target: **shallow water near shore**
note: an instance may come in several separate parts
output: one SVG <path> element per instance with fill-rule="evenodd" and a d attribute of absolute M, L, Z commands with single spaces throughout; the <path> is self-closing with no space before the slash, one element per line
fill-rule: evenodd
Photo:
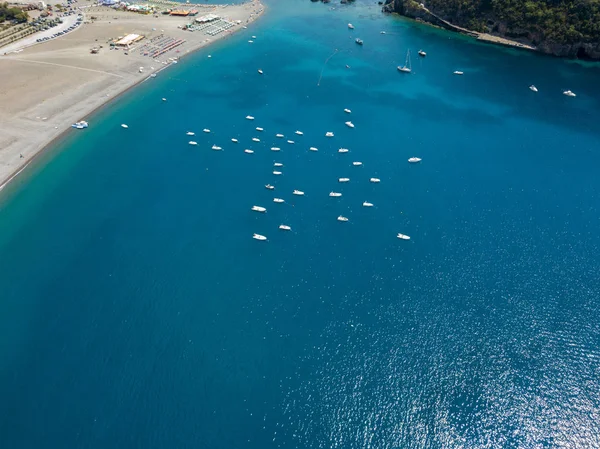
<path fill-rule="evenodd" d="M 70 136 L 3 193 L 0 205 L 0 394 L 0 441 L 2 447 L 155 448 L 441 448 L 594 447 L 600 445 L 600 330 L 599 143 L 599 68 L 486 45 L 380 13 L 378 7 L 359 3 L 342 9 L 298 0 L 269 3 L 268 13 L 249 29 L 186 58 L 90 118 L 90 129 Z M 397 72 L 409 47 L 414 74 L 406 76 Z M 252 204 L 267 207 L 266 215 L 250 212 Z M 275 161 L 285 164 L 279 177 L 272 174 Z M 267 235 L 268 242 L 253 241 L 252 233 Z M 578 93 L 575 99 L 561 95 L 566 88 Z M 412 155 L 424 160 L 415 166 L 406 162 Z M 410 242 L 396 239 L 397 232 L 411 235 Z M 291 233 L 278 230 L 282 222 L 292 227 Z M 341 198 L 329 198 L 330 190 L 344 193 Z M 422 47 L 429 55 L 421 60 L 416 53 Z"/>

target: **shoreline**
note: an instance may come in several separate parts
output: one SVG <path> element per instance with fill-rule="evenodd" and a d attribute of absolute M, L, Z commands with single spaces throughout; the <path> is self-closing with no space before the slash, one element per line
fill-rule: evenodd
<path fill-rule="evenodd" d="M 40 130 L 31 130 L 43 135 L 34 147 L 29 149 L 29 155 L 18 160 L 13 169 L 5 173 L 0 173 L 0 193 L 16 179 L 29 167 L 50 150 L 62 139 L 67 137 L 68 133 L 73 131 L 71 124 L 77 121 L 90 118 L 106 107 L 110 107 L 111 103 L 145 82 L 154 79 L 149 75 L 158 74 L 171 67 L 174 63 L 169 63 L 155 68 L 151 67 L 142 77 L 130 78 L 123 83 L 103 89 L 96 89 L 91 98 L 87 97 L 87 104 L 81 109 L 65 111 L 64 117 L 60 118 L 58 124 L 53 128 L 48 129 L 44 132 Z M 258 0 L 251 0 L 238 5 L 220 5 L 216 4 L 210 5 L 203 4 L 198 6 L 205 8 L 244 8 L 253 7 L 258 8 L 255 13 L 249 15 L 244 24 L 240 23 L 223 34 L 212 38 L 194 42 L 185 49 L 185 53 L 177 54 L 177 63 L 183 62 L 188 58 L 180 56 L 190 56 L 203 48 L 207 48 L 217 42 L 222 41 L 242 30 L 248 28 L 266 12 L 266 6 Z M 17 58 L 4 56 L 0 56 L 0 65 L 5 60 L 20 60 Z M 6 165 L 4 161 L 0 152 L 0 165 Z M 200 30 L 186 33 L 201 34 Z M 33 48 L 43 46 L 42 45 L 33 45 Z M 163 56 L 169 56 L 170 52 Z M 142 45 L 146 42 L 142 41 Z M 17 142 L 17 150 L 19 146 Z"/>

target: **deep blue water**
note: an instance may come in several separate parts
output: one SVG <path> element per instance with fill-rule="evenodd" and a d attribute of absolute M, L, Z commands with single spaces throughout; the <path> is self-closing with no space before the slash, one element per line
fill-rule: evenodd
<path fill-rule="evenodd" d="M 380 14 L 377 5 L 358 4 L 333 10 L 324 5 L 297 0 L 271 3 L 267 15 L 252 28 L 182 61 L 90 118 L 90 129 L 70 135 L 2 193 L 0 208 L 0 448 L 554 448 L 600 447 L 600 190 L 599 67 L 482 45 L 464 38 Z M 395 70 L 410 47 L 414 74 L 404 76 Z M 275 160 L 284 163 L 280 178 L 271 174 Z M 265 216 L 249 211 L 254 204 L 268 207 Z M 254 232 L 268 236 L 267 243 L 251 239 Z M 577 99 L 560 95 L 567 88 L 577 92 Z M 421 165 L 407 164 L 410 156 L 422 157 Z M 396 239 L 398 231 L 412 236 L 410 242 Z M 289 234 L 277 229 L 281 222 L 293 227 Z M 331 190 L 343 192 L 341 199 L 327 197 Z M 415 55 L 420 47 L 429 53 L 424 60 Z M 307 192 L 303 198 L 291 195 L 293 188 Z M 347 224 L 335 220 L 340 213 L 350 218 Z M 285 198 L 286 204 L 272 203 L 273 196 Z M 538 95 L 526 89 L 534 82 Z M 338 177 L 352 178 L 341 186 Z"/>

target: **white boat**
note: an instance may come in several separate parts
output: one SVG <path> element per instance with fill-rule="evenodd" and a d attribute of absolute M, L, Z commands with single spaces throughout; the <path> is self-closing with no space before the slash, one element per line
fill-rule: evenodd
<path fill-rule="evenodd" d="M 571 97 L 576 97 L 576 94 L 571 91 L 572 90 L 568 90 L 563 92 L 563 95 Z"/>
<path fill-rule="evenodd" d="M 303 132 L 296 130 L 295 133 L 297 135 L 303 135 Z"/>
<path fill-rule="evenodd" d="M 400 72 L 405 73 L 411 73 L 412 71 L 410 57 L 410 50 L 407 50 L 406 58 L 404 66 L 398 66 L 397 68 Z"/>
<path fill-rule="evenodd" d="M 197 145 L 197 142 L 193 141 L 189 141 L 189 145 L 193 145 L 193 146 Z"/>
<path fill-rule="evenodd" d="M 251 209 L 253 211 L 264 213 L 267 211 L 266 208 L 259 206 L 254 205 Z"/>
<path fill-rule="evenodd" d="M 88 127 L 89 126 L 88 122 L 84 121 L 80 121 L 73 124 L 72 125 L 73 128 L 80 129 L 84 129 Z"/>
<path fill-rule="evenodd" d="M 260 142 L 260 139 L 255 137 L 254 138 L 253 136 L 252 141 L 256 142 Z"/>
<path fill-rule="evenodd" d="M 534 92 L 538 92 L 538 90 L 536 86 L 535 85 L 531 85 L 530 87 L 529 85 L 529 89 Z"/>
<path fill-rule="evenodd" d="M 427 55 L 425 51 L 421 50 L 419 50 L 418 53 L 418 55 L 422 57 L 426 57 L 426 55 Z"/>
<path fill-rule="evenodd" d="M 203 132 L 206 133 L 210 133 L 211 132 L 210 129 L 203 129 Z"/>
<path fill-rule="evenodd" d="M 416 157 L 412 157 L 408 159 L 408 162 L 411 163 L 417 163 L 421 161 L 423 159 Z"/>
<path fill-rule="evenodd" d="M 121 127 L 125 129 L 129 128 L 128 127 L 128 125 L 126 124 L 121 124 Z"/>
<path fill-rule="evenodd" d="M 351 128 L 354 128 L 355 126 L 351 121 L 347 121 L 346 123 L 345 121 L 345 125 Z"/>
<path fill-rule="evenodd" d="M 167 100 L 167 99 L 163 97 L 162 100 L 164 102 L 168 101 Z"/>
<path fill-rule="evenodd" d="M 282 163 L 276 162 L 274 163 L 274 167 L 283 167 L 284 165 Z"/>
<path fill-rule="evenodd" d="M 245 117 L 247 118 L 245 119 L 249 120 L 253 120 L 256 119 L 252 116 L 249 115 Z"/>
<path fill-rule="evenodd" d="M 279 229 L 287 231 L 291 231 L 291 227 L 283 224 L 282 223 L 279 227 Z"/>
<path fill-rule="evenodd" d="M 350 23 L 348 23 L 348 28 L 350 29 L 354 29 L 354 26 Z"/>
<path fill-rule="evenodd" d="M 373 183 L 379 183 L 382 181 L 378 178 L 370 178 L 370 182 Z"/>
<path fill-rule="evenodd" d="M 380 31 L 380 35 L 381 34 L 383 35 L 387 33 L 384 31 Z"/>
<path fill-rule="evenodd" d="M 275 188 L 275 187 L 269 184 L 265 185 L 265 188 L 269 190 L 274 190 Z"/>
<path fill-rule="evenodd" d="M 194 136 L 196 134 L 193 132 L 187 132 L 186 135 L 190 136 Z"/>
<path fill-rule="evenodd" d="M 265 130 L 261 127 L 256 127 L 256 131 L 262 132 Z"/>
<path fill-rule="evenodd" d="M 295 190 L 294 189 L 293 194 L 299 196 L 304 196 L 305 193 L 303 191 Z"/>
<path fill-rule="evenodd" d="M 263 235 L 258 234 L 254 233 L 256 234 L 253 234 L 253 239 L 255 239 L 261 241 L 266 241 L 267 239 L 267 237 Z"/>
<path fill-rule="evenodd" d="M 342 195 L 342 193 L 337 192 L 333 192 L 333 191 L 329 193 L 329 196 L 332 197 L 341 197 Z"/>
<path fill-rule="evenodd" d="M 338 151 L 338 153 L 345 153 L 349 152 L 349 150 L 345 148 L 340 148 Z"/>
<path fill-rule="evenodd" d="M 397 234 L 397 238 L 404 240 L 410 240 L 410 236 L 399 233 Z"/>
<path fill-rule="evenodd" d="M 363 41 L 362 39 L 356 38 L 355 41 L 355 43 L 362 46 L 364 42 Z"/>
<path fill-rule="evenodd" d="M 276 203 L 284 203 L 284 200 L 280 198 L 275 198 L 272 200 Z"/>
<path fill-rule="evenodd" d="M 337 220 L 340 221 L 345 222 L 349 221 L 348 218 L 341 215 L 337 217 Z"/>
<path fill-rule="evenodd" d="M 252 43 L 255 41 L 251 40 L 248 40 L 248 43 Z"/>
<path fill-rule="evenodd" d="M 252 37 L 251 35 L 252 39 L 256 39 L 257 38 L 254 34 Z"/>
<path fill-rule="evenodd" d="M 292 140 L 287 140 L 287 143 L 289 144 L 293 144 L 296 143 Z"/>
<path fill-rule="evenodd" d="M 344 112 L 350 114 L 352 111 L 351 110 L 346 108 L 345 110 L 344 108 Z"/>
<path fill-rule="evenodd" d="M 318 150 L 319 149 L 315 147 L 311 147 L 310 146 L 309 151 L 317 152 Z"/>
<path fill-rule="evenodd" d="M 271 151 L 275 151 L 276 152 L 280 151 L 280 148 L 278 147 L 273 147 L 272 146 Z"/>
<path fill-rule="evenodd" d="M 465 73 L 461 71 L 454 71 L 453 74 L 456 75 L 462 75 Z"/>
<path fill-rule="evenodd" d="M 253 150 L 249 149 L 245 149 L 244 152 L 248 154 L 253 154 L 254 152 Z"/>
<path fill-rule="evenodd" d="M 258 69 L 258 73 L 262 75 L 264 73 L 262 69 Z"/>
<path fill-rule="evenodd" d="M 220 146 L 214 145 L 212 146 L 212 150 L 219 151 L 223 150 L 222 149 Z"/>
<path fill-rule="evenodd" d="M 351 180 L 348 178 L 340 178 L 339 177 L 338 182 L 343 183 L 349 182 Z"/>
<path fill-rule="evenodd" d="M 362 205 L 364 206 L 362 207 L 373 207 L 373 204 L 369 202 L 364 201 Z"/>
<path fill-rule="evenodd" d="M 362 166 L 363 164 L 362 162 L 356 161 L 357 162 L 353 162 L 352 165 L 355 166 Z"/>
<path fill-rule="evenodd" d="M 272 172 L 273 174 L 274 175 L 278 176 L 282 174 L 282 172 L 278 171 L 274 171 Z"/>
<path fill-rule="evenodd" d="M 153 72 L 150 76 L 151 78 L 155 78 L 157 75 L 154 73 Z"/>
<path fill-rule="evenodd" d="M 238 143 L 238 139 L 234 138 L 233 138 L 230 140 L 234 143 Z"/>
<path fill-rule="evenodd" d="M 328 137 L 334 137 L 334 133 L 332 132 L 326 132 L 325 136 Z"/>
<path fill-rule="evenodd" d="M 285 136 L 282 134 L 276 134 L 276 137 L 278 138 L 282 138 Z"/>

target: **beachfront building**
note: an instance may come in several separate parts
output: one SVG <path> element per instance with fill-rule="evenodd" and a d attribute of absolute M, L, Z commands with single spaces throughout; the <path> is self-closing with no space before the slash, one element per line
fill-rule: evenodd
<path fill-rule="evenodd" d="M 220 17 L 214 14 L 208 14 L 203 16 L 202 16 L 195 19 L 196 22 L 199 23 L 207 23 L 220 19 Z"/>
<path fill-rule="evenodd" d="M 144 39 L 144 35 L 133 34 L 129 34 L 113 43 L 115 44 L 113 45 L 126 48 L 130 48 L 130 46 Z"/>

